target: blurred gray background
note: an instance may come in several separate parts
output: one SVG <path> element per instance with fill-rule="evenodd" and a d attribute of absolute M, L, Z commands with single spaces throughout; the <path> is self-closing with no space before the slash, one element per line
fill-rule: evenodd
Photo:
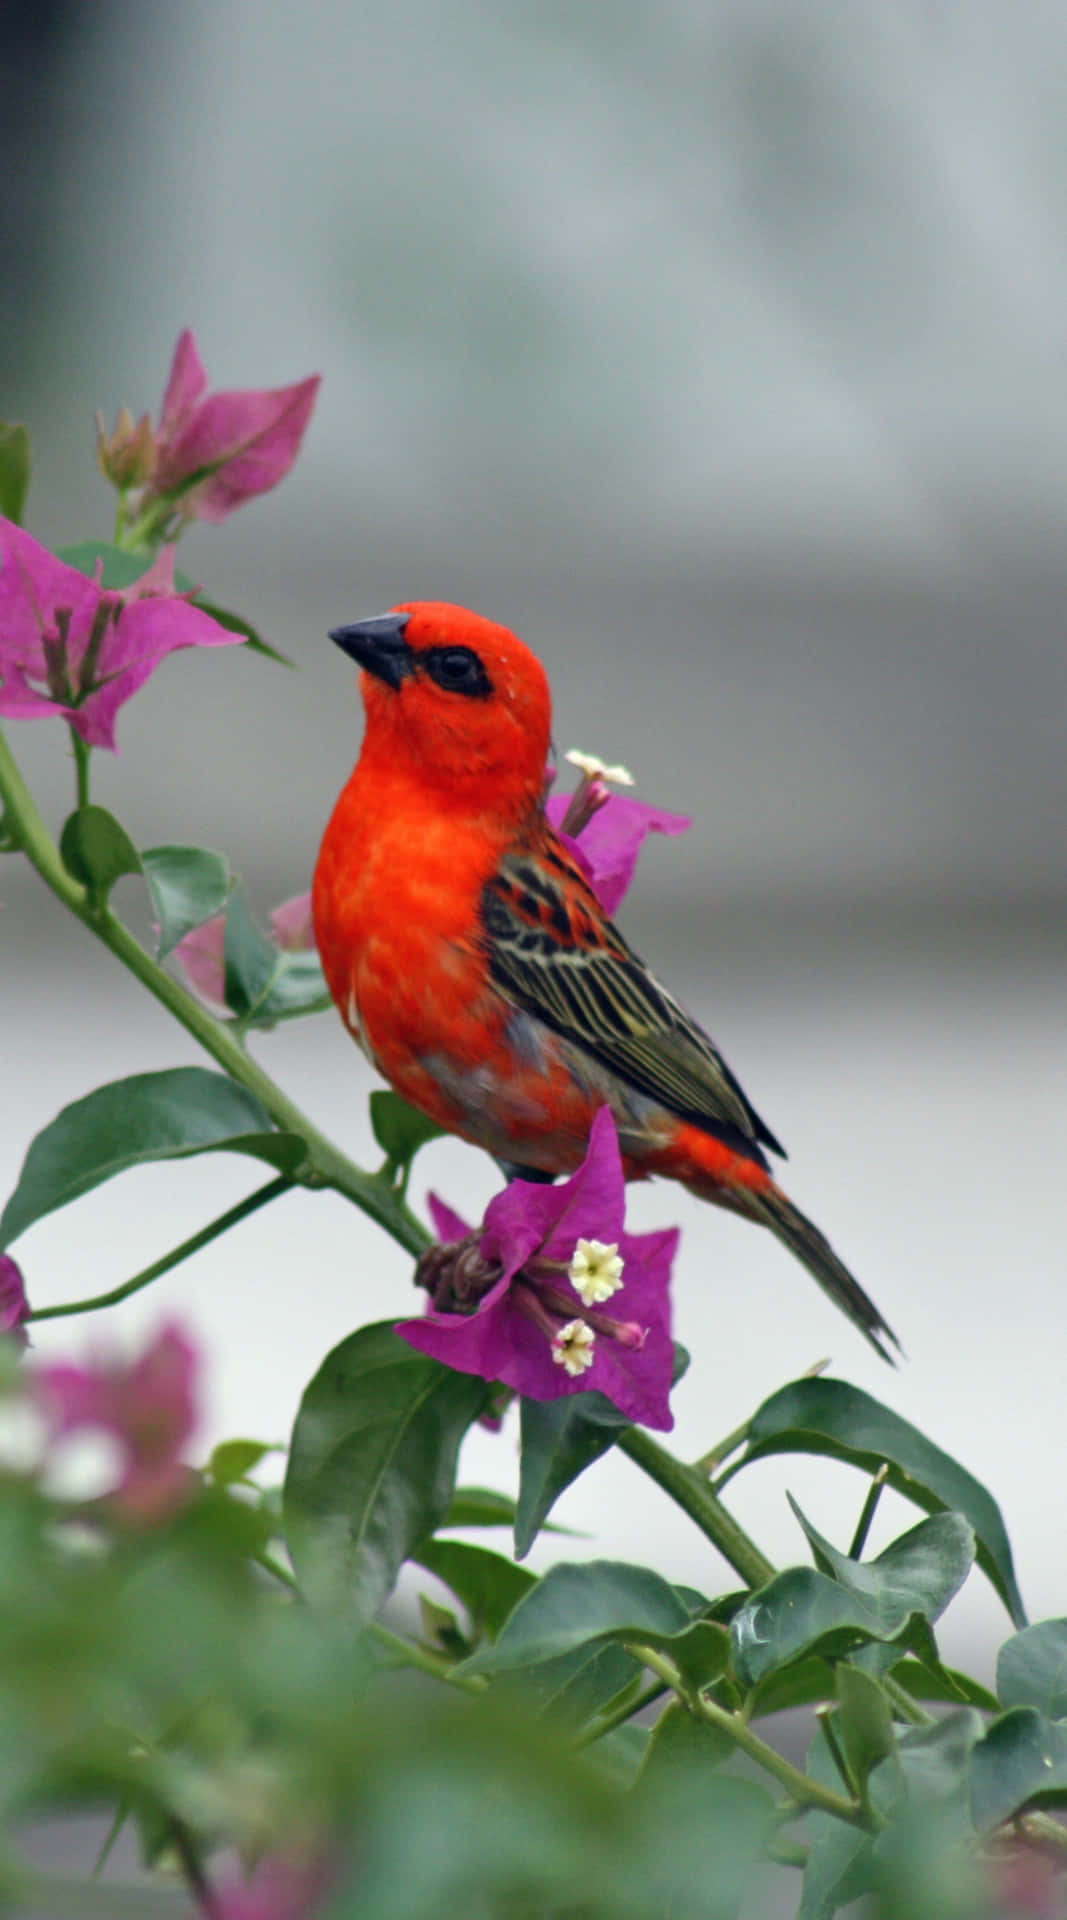
<path fill-rule="evenodd" d="M 215 386 L 280 384 L 321 369 L 325 384 L 300 465 L 281 490 L 185 542 L 183 564 L 300 663 L 294 675 L 240 652 L 172 660 L 120 720 L 120 758 L 99 757 L 95 790 L 144 846 L 169 838 L 225 846 L 262 909 L 308 884 L 319 833 L 359 743 L 358 697 L 325 629 L 413 596 L 457 599 L 514 625 L 544 656 L 555 688 L 557 739 L 630 764 L 644 797 L 695 816 L 691 834 L 649 847 L 622 924 L 706 1023 L 792 1154 L 788 1183 L 874 1293 L 911 1357 L 893 1378 L 771 1240 L 662 1186 L 634 1193 L 634 1223 L 683 1223 L 676 1328 L 696 1356 L 677 1398 L 679 1450 L 694 1455 L 821 1355 L 956 1452 L 1002 1499 L 1034 1615 L 1063 1611 L 1064 1266 L 1067 613 L 1067 13 L 1058 4 L 721 0 L 507 3 L 73 5 L 4 9 L 2 413 L 30 424 L 37 456 L 30 529 L 53 543 L 109 530 L 110 493 L 94 470 L 91 409 L 157 409 L 176 333 L 193 324 Z M 239 1431 L 284 1439 L 303 1384 L 329 1346 L 361 1320 L 409 1309 L 408 1263 L 338 1202 L 295 1195 L 127 1306 L 117 1320 L 131 1338 L 165 1311 L 187 1312 L 210 1352 L 205 1440 Z M 185 1040 L 11 859 L 0 868 L 3 1074 L 0 1186 L 11 1187 L 29 1134 L 98 1080 L 194 1058 Z M 40 1304 L 114 1285 L 258 1182 L 252 1167 L 220 1160 L 133 1175 L 36 1228 L 16 1249 Z M 574 1550 L 642 1558 L 715 1591 L 725 1578 L 673 1510 L 620 1459 L 573 1489 L 561 1517 L 590 1533 Z M 368 1070 L 331 1016 L 262 1039 L 259 1053 L 356 1156 L 369 1155 Z M 773 1556 L 803 1557 L 784 1484 L 825 1532 L 847 1541 L 863 1487 L 829 1463 L 756 1467 L 735 1488 L 738 1511 Z M 944 1651 L 987 1671 L 1006 1622 L 976 1576 L 944 1626 Z M 472 1215 L 494 1187 L 493 1169 L 471 1149 L 445 1142 L 420 1160 L 412 1192 L 434 1184 Z M 71 801 L 73 777 L 58 728 L 8 729 L 57 826 Z M 512 1432 L 470 1444 L 467 1478 L 514 1482 Z M 43 1327 L 44 1353 L 102 1335 L 100 1320 Z M 879 1539 L 903 1519 L 887 1499 Z"/>

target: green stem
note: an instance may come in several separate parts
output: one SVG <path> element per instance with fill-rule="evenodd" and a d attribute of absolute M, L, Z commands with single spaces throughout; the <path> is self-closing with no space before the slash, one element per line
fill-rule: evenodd
<path fill-rule="evenodd" d="M 261 1187 L 129 1280 L 105 1293 L 74 1302 L 31 1310 L 27 1318 L 34 1321 L 64 1317 L 96 1310 L 116 1304 L 144 1288 L 263 1206 L 291 1188 L 293 1184 L 287 1176 L 281 1175 Z"/>
<path fill-rule="evenodd" d="M 377 1623 L 371 1622 L 367 1629 L 370 1636 L 384 1652 L 389 1654 L 393 1665 L 418 1670 L 470 1694 L 482 1694 L 490 1683 L 484 1676 L 458 1674 L 446 1659 L 416 1645 Z"/>
<path fill-rule="evenodd" d="M 89 804 L 90 796 L 89 772 L 91 749 L 73 727 L 69 728 L 72 745 L 76 774 L 77 805 L 80 810 Z"/>
<path fill-rule="evenodd" d="M 887 1463 L 883 1462 L 872 1479 L 858 1520 L 852 1541 L 848 1550 L 848 1558 L 858 1560 L 866 1543 L 872 1522 L 888 1477 L 889 1468 Z"/>
<path fill-rule="evenodd" d="M 431 1242 L 431 1236 L 391 1188 L 353 1163 L 322 1134 L 223 1025 L 149 955 L 109 907 L 95 910 L 86 889 L 69 875 L 31 797 L 6 740 L 0 730 L 0 793 L 4 798 L 8 822 L 18 844 L 52 892 L 95 934 L 236 1082 L 258 1097 L 277 1127 L 301 1137 L 307 1149 L 306 1161 L 291 1176 L 294 1181 L 313 1188 L 328 1188 L 342 1193 L 410 1252 L 418 1256 Z"/>
<path fill-rule="evenodd" d="M 603 1714 L 592 1725 L 585 1727 L 572 1743 L 575 1750 L 580 1750 L 593 1743 L 629 1720 L 640 1711 L 660 1698 L 669 1690 L 665 1682 L 657 1680 L 628 1701 L 625 1696 L 613 1709 Z"/>
<path fill-rule="evenodd" d="M 694 1715 L 726 1734 L 736 1746 L 779 1782 L 797 1804 L 816 1808 L 850 1824 L 869 1829 L 873 1822 L 858 1802 L 840 1795 L 799 1770 L 754 1733 L 741 1717 L 723 1708 L 706 1694 L 689 1690 L 680 1671 L 660 1650 L 633 1642 L 628 1650 L 671 1688 Z"/>
<path fill-rule="evenodd" d="M 746 1420 L 693 1463 L 693 1471 L 708 1478 L 712 1477 L 720 1465 L 741 1447 L 748 1438 L 752 1420 Z"/>
<path fill-rule="evenodd" d="M 773 1577 L 775 1569 L 735 1520 L 701 1476 L 691 1467 L 677 1459 L 657 1443 L 645 1429 L 630 1426 L 619 1438 L 617 1445 L 684 1509 L 749 1587 L 759 1587 Z"/>

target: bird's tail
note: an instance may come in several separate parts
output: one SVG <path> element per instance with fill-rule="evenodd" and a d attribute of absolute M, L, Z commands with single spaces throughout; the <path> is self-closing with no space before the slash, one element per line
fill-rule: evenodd
<path fill-rule="evenodd" d="M 746 1211 L 766 1224 L 812 1275 L 824 1291 L 860 1330 L 882 1358 L 894 1365 L 894 1356 L 883 1342 L 888 1341 L 898 1352 L 902 1351 L 899 1341 L 874 1304 L 835 1253 L 823 1234 L 775 1184 L 769 1183 L 763 1190 L 745 1192 Z"/>

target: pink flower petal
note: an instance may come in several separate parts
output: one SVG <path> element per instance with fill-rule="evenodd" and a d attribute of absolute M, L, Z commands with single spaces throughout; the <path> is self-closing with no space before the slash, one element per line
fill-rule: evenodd
<path fill-rule="evenodd" d="M 23 1278 L 20 1268 L 10 1256 L 3 1254 L 0 1258 L 0 1332 L 10 1336 L 21 1351 L 29 1344 L 24 1324 L 30 1315 L 30 1304 L 27 1297 Z"/>
<path fill-rule="evenodd" d="M 316 946 L 312 915 L 312 894 L 308 891 L 288 899 L 275 908 L 269 916 L 271 930 L 276 944 L 284 950 L 300 951 L 313 950 Z"/>
<path fill-rule="evenodd" d="M 180 427 L 208 387 L 208 377 L 200 357 L 195 335 L 191 329 L 184 329 L 176 346 L 161 409 L 160 428 L 170 436 Z"/>
<path fill-rule="evenodd" d="M 248 500 L 278 485 L 296 459 L 315 401 L 321 376 L 312 376 L 292 386 L 274 390 L 234 390 L 211 395 L 196 407 L 175 437 L 164 445 L 151 487 L 157 495 L 174 491 L 201 469 L 211 469 L 206 478 L 182 497 L 184 512 L 216 524 Z"/>
<path fill-rule="evenodd" d="M 178 1325 L 165 1324 L 136 1361 L 128 1362 L 106 1355 L 84 1368 L 64 1363 L 40 1367 L 33 1376 L 38 1399 L 58 1438 L 88 1427 L 111 1433 L 122 1448 L 123 1463 L 119 1481 L 110 1500 L 125 1519 L 138 1523 L 160 1520 L 181 1504 L 195 1485 L 195 1478 L 179 1457 L 195 1426 L 197 1417 L 195 1385 L 199 1362 L 197 1350 Z"/>
<path fill-rule="evenodd" d="M 622 794 L 612 792 L 576 839 L 560 835 L 586 872 L 606 912 L 614 915 L 629 889 L 644 841 L 652 831 L 675 837 L 693 825 L 691 819 L 650 805 Z M 569 804 L 569 795 L 551 795 L 546 804 L 546 813 L 558 831 Z"/>
<path fill-rule="evenodd" d="M 225 1010 L 225 945 L 226 915 L 220 914 L 210 919 L 184 936 L 174 949 L 174 953 L 194 991 L 221 1011 Z"/>

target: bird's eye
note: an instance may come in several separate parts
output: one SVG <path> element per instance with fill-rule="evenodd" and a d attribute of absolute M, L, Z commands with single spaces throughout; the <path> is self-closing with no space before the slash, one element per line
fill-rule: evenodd
<path fill-rule="evenodd" d="M 472 649 L 465 647 L 437 647 L 429 650 L 423 657 L 426 672 L 442 689 L 475 698 L 486 698 L 492 693 L 492 686 L 481 660 Z"/>

